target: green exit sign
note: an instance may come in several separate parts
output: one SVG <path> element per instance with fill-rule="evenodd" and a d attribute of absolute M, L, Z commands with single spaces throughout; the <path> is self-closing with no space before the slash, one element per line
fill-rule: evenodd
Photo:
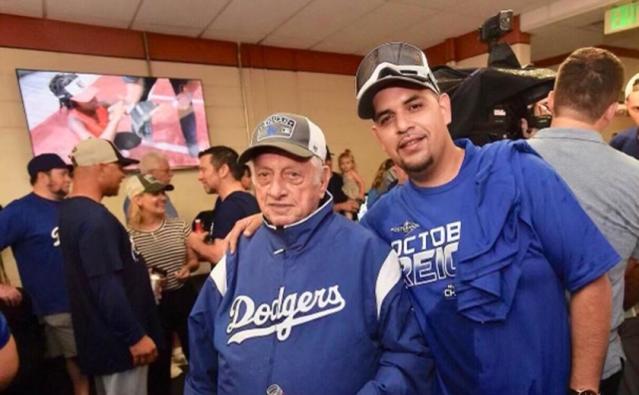
<path fill-rule="evenodd" d="M 635 2 L 614 7 L 606 11 L 605 15 L 604 34 L 610 34 L 634 28 L 639 27 L 639 3 Z"/>

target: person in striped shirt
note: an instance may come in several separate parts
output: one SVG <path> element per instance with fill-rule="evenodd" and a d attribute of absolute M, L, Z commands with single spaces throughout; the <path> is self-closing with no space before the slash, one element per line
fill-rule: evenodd
<path fill-rule="evenodd" d="M 177 333 L 185 355 L 189 356 L 187 328 L 188 315 L 197 295 L 195 288 L 188 280 L 191 272 L 198 268 L 199 263 L 193 250 L 187 246 L 187 240 L 191 235 L 190 225 L 180 219 L 167 217 L 166 212 L 167 192 L 174 189 L 173 185 L 161 183 L 151 175 L 137 175 L 129 178 L 126 184 L 126 192 L 131 202 L 128 213 L 128 228 L 134 248 L 142 255 L 151 272 L 160 273 L 164 277 L 158 307 L 165 338 L 165 352 L 161 354 L 155 364 L 151 365 L 149 375 L 149 392 L 156 394 L 170 393 L 170 371 L 172 334 Z"/>

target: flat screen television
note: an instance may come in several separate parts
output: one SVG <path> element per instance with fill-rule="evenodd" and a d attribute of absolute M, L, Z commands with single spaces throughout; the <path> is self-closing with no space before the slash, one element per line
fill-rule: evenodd
<path fill-rule="evenodd" d="M 151 150 L 159 151 L 168 157 L 171 168 L 186 168 L 196 166 L 198 162 L 197 154 L 210 146 L 201 81 L 193 79 L 165 78 L 78 73 L 74 72 L 16 69 L 18 82 L 34 155 L 49 152 L 56 153 L 68 162 L 71 149 L 80 141 L 87 138 L 103 138 L 111 140 L 125 156 L 138 159 Z"/>

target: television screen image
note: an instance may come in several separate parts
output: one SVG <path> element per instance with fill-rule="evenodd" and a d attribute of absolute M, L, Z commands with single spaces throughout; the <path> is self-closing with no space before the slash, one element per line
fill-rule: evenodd
<path fill-rule="evenodd" d="M 168 158 L 172 168 L 184 168 L 196 166 L 198 162 L 197 154 L 210 146 L 201 81 L 190 79 L 164 78 L 92 74 L 69 72 L 17 69 L 16 71 L 34 155 L 49 152 L 56 153 L 69 162 L 70 151 L 79 141 L 89 138 L 103 138 L 111 140 L 125 156 L 138 159 L 151 150 L 162 152 Z"/>

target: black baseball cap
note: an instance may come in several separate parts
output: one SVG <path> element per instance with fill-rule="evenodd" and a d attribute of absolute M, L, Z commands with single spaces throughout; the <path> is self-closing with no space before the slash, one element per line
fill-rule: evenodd
<path fill-rule="evenodd" d="M 53 169 L 63 169 L 72 170 L 72 166 L 65 163 L 58 154 L 50 153 L 44 153 L 34 157 L 28 162 L 27 169 L 30 177 L 35 177 L 38 172 L 45 172 L 49 171 Z"/>
<path fill-rule="evenodd" d="M 435 78 L 429 66 L 425 55 L 421 49 L 408 43 L 400 42 L 392 42 L 378 46 L 367 54 L 360 63 L 356 75 L 356 82 L 358 109 L 358 116 L 363 119 L 370 119 L 374 117 L 373 99 L 377 92 L 388 87 L 395 86 L 411 88 L 424 88 L 429 89 L 440 95 L 440 91 Z"/>

